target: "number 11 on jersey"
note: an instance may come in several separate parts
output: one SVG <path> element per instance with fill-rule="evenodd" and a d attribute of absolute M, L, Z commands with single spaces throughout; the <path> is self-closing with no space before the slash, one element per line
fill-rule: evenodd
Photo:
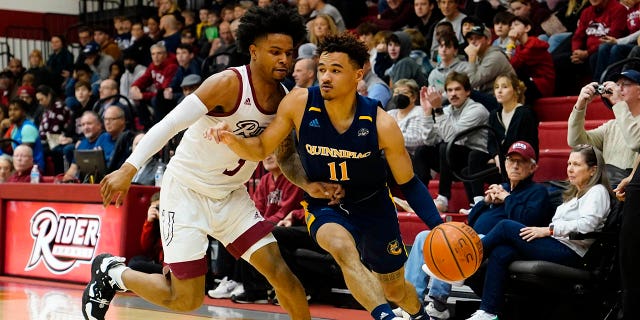
<path fill-rule="evenodd" d="M 350 180 L 348 176 L 347 169 L 347 165 L 346 161 L 345 161 L 338 164 L 339 167 L 341 172 L 340 177 L 340 179 L 337 178 L 336 163 L 332 162 L 328 163 L 328 164 L 330 171 L 330 180 L 335 181 L 346 181 Z"/>

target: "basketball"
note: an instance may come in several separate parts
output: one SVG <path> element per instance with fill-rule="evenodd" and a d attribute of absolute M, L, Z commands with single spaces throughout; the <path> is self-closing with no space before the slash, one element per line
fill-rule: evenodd
<path fill-rule="evenodd" d="M 481 240 L 478 235 L 469 225 L 459 222 L 448 222 L 439 225 L 429 232 L 424 243 L 423 252 L 425 263 L 431 272 L 438 278 L 449 281 L 459 281 L 467 278 L 473 274 L 479 267 L 482 261 L 483 251 Z"/>

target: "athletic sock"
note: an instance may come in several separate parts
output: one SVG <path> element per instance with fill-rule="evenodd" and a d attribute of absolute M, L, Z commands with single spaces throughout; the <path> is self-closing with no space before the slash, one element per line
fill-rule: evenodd
<path fill-rule="evenodd" d="M 119 288 L 125 291 L 127 291 L 128 290 L 124 284 L 123 280 L 122 279 L 122 274 L 125 270 L 130 268 L 123 265 L 120 265 L 113 267 L 108 270 L 108 275 L 115 281 Z"/>
<path fill-rule="evenodd" d="M 391 307 L 391 306 L 387 303 L 377 306 L 371 313 L 373 319 L 378 320 L 390 320 L 394 318 L 395 316 Z"/>

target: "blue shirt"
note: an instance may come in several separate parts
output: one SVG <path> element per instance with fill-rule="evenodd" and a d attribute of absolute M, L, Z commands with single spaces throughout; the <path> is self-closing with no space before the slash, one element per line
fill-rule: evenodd
<path fill-rule="evenodd" d="M 113 137 L 108 133 L 104 131 L 99 137 L 95 143 L 95 148 L 99 148 L 103 150 L 105 158 L 105 162 L 108 166 L 111 160 L 117 139 L 117 136 Z"/>

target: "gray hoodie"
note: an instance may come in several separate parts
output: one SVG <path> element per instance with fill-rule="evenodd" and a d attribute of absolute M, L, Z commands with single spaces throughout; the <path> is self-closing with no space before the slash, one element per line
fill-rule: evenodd
<path fill-rule="evenodd" d="M 385 75 L 389 76 L 392 83 L 394 83 L 401 79 L 414 79 L 420 87 L 428 85 L 427 77 L 422 71 L 421 67 L 414 59 L 409 56 L 411 52 L 411 41 L 409 35 L 402 31 L 398 31 L 393 34 L 396 37 L 400 44 L 400 54 L 398 58 L 390 68 L 385 71 Z M 391 38 L 395 41 L 395 39 Z"/>

